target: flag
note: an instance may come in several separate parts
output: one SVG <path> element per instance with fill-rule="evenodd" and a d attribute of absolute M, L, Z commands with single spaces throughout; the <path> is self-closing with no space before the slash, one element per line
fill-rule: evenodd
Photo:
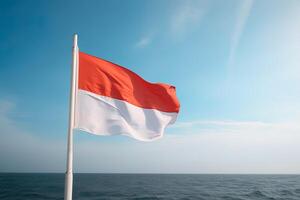
<path fill-rule="evenodd" d="M 120 134 L 129 136 L 138 140 L 149 141 L 162 137 L 166 126 L 175 122 L 180 108 L 179 102 L 176 96 L 175 87 L 167 84 L 159 83 L 152 83 L 148 82 L 133 72 L 123 67 L 113 63 L 79 51 L 78 87 L 76 92 L 75 121 L 74 128 L 98 135 L 116 135 Z"/>

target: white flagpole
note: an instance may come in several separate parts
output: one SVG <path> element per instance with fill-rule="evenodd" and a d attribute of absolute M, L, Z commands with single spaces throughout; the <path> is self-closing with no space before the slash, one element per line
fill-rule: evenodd
<path fill-rule="evenodd" d="M 77 88 L 77 80 L 78 60 L 78 49 L 77 42 L 78 38 L 77 34 L 74 35 L 73 48 L 73 56 L 72 67 L 71 88 L 70 95 L 69 116 L 68 136 L 67 157 L 67 162 L 65 178 L 65 187 L 64 200 L 72 200 L 73 177 L 73 130 L 75 118 L 74 113 L 75 115 L 75 101 Z"/>

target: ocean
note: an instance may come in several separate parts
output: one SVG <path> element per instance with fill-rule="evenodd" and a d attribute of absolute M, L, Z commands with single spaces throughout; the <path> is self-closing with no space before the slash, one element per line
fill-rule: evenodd
<path fill-rule="evenodd" d="M 74 178 L 73 199 L 79 200 L 118 200 L 120 199 L 129 200 L 206 200 L 300 200 L 300 175 L 203 175 L 192 174 L 188 175 L 182 174 L 74 174 Z M 26 173 L 22 174 L 16 173 L 0 173 L 0 200 L 32 200 L 63 199 L 64 189 L 64 174 L 40 173 Z"/>

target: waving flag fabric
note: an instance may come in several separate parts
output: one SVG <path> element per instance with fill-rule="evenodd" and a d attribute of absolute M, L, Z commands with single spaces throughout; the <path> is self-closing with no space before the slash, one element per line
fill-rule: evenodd
<path fill-rule="evenodd" d="M 168 125 L 174 123 L 178 114 L 180 105 L 175 92 L 175 87 L 170 85 L 159 83 L 149 83 L 133 72 L 123 67 L 105 60 L 92 56 L 82 52 L 79 53 L 78 88 L 76 100 L 76 107 L 75 128 L 94 134 L 101 135 L 110 135 L 121 134 L 129 136 L 142 141 L 150 141 L 158 138 L 162 136 L 165 128 Z"/>

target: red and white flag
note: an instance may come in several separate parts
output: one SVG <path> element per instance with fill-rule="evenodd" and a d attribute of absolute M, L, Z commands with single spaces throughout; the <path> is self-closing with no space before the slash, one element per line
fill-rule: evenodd
<path fill-rule="evenodd" d="M 175 87 L 170 85 L 159 83 L 149 83 L 133 72 L 123 67 L 105 60 L 92 56 L 82 52 L 79 53 L 78 88 L 76 96 L 75 121 L 75 128 L 97 135 L 112 135 L 121 134 L 129 136 L 142 141 L 150 141 L 161 137 L 166 126 L 175 122 L 179 111 L 180 106 L 175 91 Z"/>

